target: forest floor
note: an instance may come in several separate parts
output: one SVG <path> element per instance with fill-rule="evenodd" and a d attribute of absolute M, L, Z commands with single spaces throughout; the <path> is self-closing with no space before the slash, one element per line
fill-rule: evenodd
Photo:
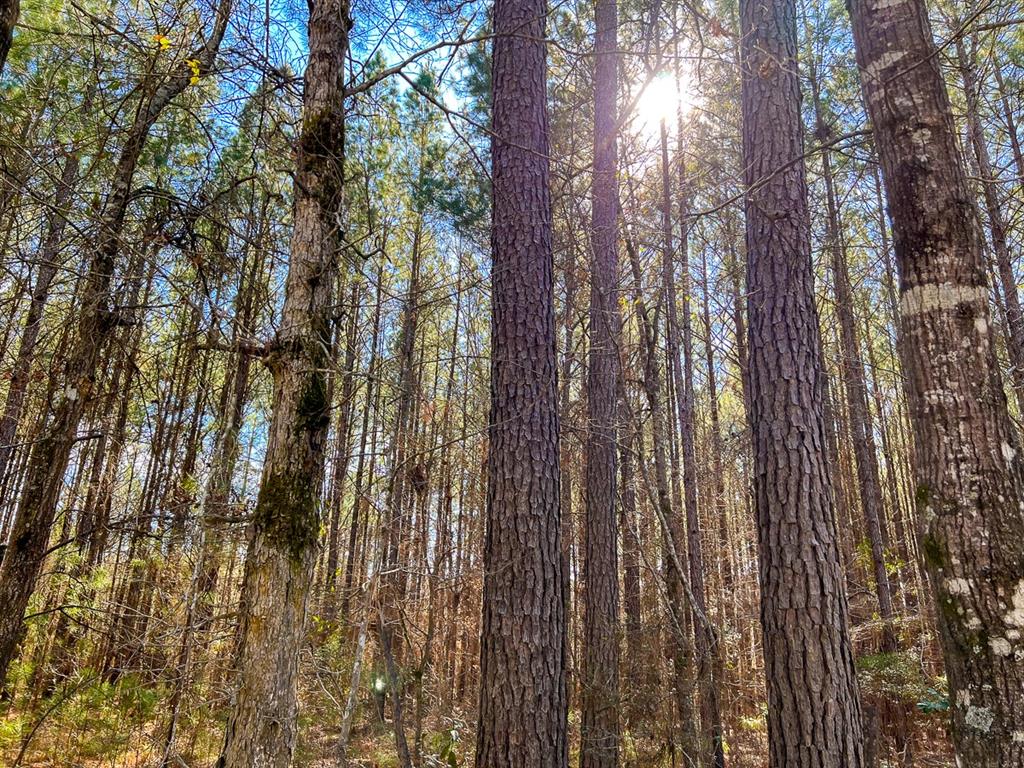
<path fill-rule="evenodd" d="M 223 682 L 203 692 L 191 691 L 181 708 L 172 760 L 164 764 L 171 697 L 165 682 L 146 681 L 137 675 L 124 675 L 116 683 L 99 681 L 94 674 L 81 673 L 44 696 L 28 669 L 14 670 L 13 700 L 0 703 L 0 766 L 12 768 L 210 768 L 220 749 L 229 696 Z M 935 650 L 929 646 L 892 654 L 860 653 L 858 669 L 867 728 L 878 756 L 878 768 L 952 768 L 954 764 L 945 729 L 947 705 L 943 680 L 927 672 L 936 666 Z M 347 690 L 329 690 L 350 664 L 350 659 L 309 653 L 305 656 L 295 768 L 336 768 L 340 712 Z M 767 740 L 762 673 L 758 670 L 728 670 L 721 691 L 727 764 L 732 768 L 764 768 L 767 764 Z M 624 768 L 674 768 L 683 764 L 679 750 L 672 750 L 665 724 L 672 722 L 670 697 L 649 695 L 665 687 L 656 683 L 640 685 L 624 706 L 635 711 L 621 742 Z M 472 765 L 475 717 L 470 707 L 444 705 L 439 690 L 427 695 L 417 766 L 421 768 L 464 768 Z M 348 751 L 351 768 L 398 768 L 390 720 L 380 718 L 370 687 L 372 675 L 366 675 Z M 575 746 L 579 735 L 578 709 L 570 712 L 571 766 L 576 764 Z M 415 749 L 414 724 L 410 713 L 406 726 L 411 746 Z M 871 638 L 860 637 L 857 644 L 872 645 Z M 642 706 L 649 714 L 634 714 Z"/>
<path fill-rule="evenodd" d="M 121 682 L 118 694 L 106 698 L 112 691 L 105 685 L 66 698 L 61 705 L 51 699 L 31 711 L 21 708 L 0 720 L 0 764 L 12 768 L 156 768 L 161 765 L 167 723 L 156 693 Z M 952 768 L 954 764 L 940 719 L 913 712 L 900 714 L 891 709 L 881 715 L 889 720 L 887 730 L 895 734 L 909 734 L 910 760 L 894 738 L 882 739 L 880 767 Z M 175 760 L 169 765 L 179 768 L 209 768 L 215 760 L 223 733 L 222 712 L 211 715 L 202 708 L 183 720 Z M 425 730 L 420 765 L 424 768 L 461 768 L 472 765 L 473 732 L 462 723 L 450 720 L 445 723 L 431 722 L 431 730 Z M 337 730 L 335 722 L 309 710 L 301 718 L 295 768 L 336 768 Z M 353 734 L 349 749 L 351 768 L 398 768 L 389 722 L 382 724 L 373 717 L 371 703 L 364 702 L 371 712 Z M 731 768 L 762 768 L 767 765 L 767 740 L 763 715 L 726 722 L 726 758 Z M 673 754 L 664 741 L 648 737 L 638 738 L 629 732 L 624 739 L 624 765 L 639 768 L 673 768 L 682 764 L 678 754 Z"/>

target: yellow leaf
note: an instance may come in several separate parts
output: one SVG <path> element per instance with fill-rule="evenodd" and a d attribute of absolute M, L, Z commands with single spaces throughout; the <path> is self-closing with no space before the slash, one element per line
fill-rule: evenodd
<path fill-rule="evenodd" d="M 152 36 L 153 41 L 157 43 L 161 51 L 165 51 L 169 49 L 171 45 L 169 38 L 162 34 L 157 33 Z"/>
<path fill-rule="evenodd" d="M 199 82 L 200 76 L 200 62 L 196 59 L 186 59 L 185 62 L 191 71 L 192 74 L 190 80 L 190 84 L 195 85 Z"/>

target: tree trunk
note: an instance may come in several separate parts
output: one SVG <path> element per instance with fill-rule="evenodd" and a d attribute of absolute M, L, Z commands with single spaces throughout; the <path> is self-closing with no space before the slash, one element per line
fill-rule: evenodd
<path fill-rule="evenodd" d="M 814 296 L 796 49 L 796 9 L 793 0 L 741 1 L 743 141 L 746 186 L 751 410 L 750 416 L 754 461 L 754 490 L 760 558 L 761 612 L 768 697 L 769 765 L 773 768 L 861 768 L 864 764 L 861 711 L 848 628 L 847 606 L 829 474 L 823 409 L 824 379 L 819 325 Z"/>
<path fill-rule="evenodd" d="M 618 633 L 619 609 L 617 531 L 617 431 L 619 310 L 617 286 L 619 277 L 616 109 L 618 64 L 616 0 L 597 0 L 595 8 L 594 144 L 591 235 L 593 257 L 591 273 L 589 355 L 587 386 L 588 421 L 586 450 L 583 669 L 580 768 L 617 768 L 619 760 Z"/>
<path fill-rule="evenodd" d="M 342 83 L 350 23 L 346 0 L 324 0 L 314 5 L 309 18 L 309 59 L 305 73 L 301 132 L 297 143 L 294 224 L 281 325 L 267 361 L 274 378 L 274 404 L 260 489 L 253 517 L 253 532 L 246 559 L 240 610 L 240 643 L 237 661 L 238 693 L 227 725 L 223 752 L 217 764 L 223 768 L 287 768 L 291 762 L 296 736 L 298 658 L 304 632 L 308 596 L 319 533 L 325 445 L 330 418 L 327 373 L 330 366 L 332 297 L 342 237 L 337 225 L 342 201 L 344 121 Z"/>
<path fill-rule="evenodd" d="M 1004 81 L 1000 64 L 993 54 L 992 64 L 1000 100 L 1003 111 L 1003 117 L 1006 129 L 1011 145 L 1017 177 L 1015 187 L 1024 184 L 1024 156 L 1017 128 L 1017 122 L 1010 104 L 1009 97 Z"/>
<path fill-rule="evenodd" d="M 682 139 L 684 128 L 681 117 L 678 124 L 679 204 L 680 235 L 679 256 L 681 279 L 681 306 L 677 316 L 677 297 L 673 265 L 663 260 L 663 273 L 667 287 L 669 348 L 675 370 L 677 405 L 683 465 L 683 483 L 687 525 L 687 559 L 695 604 L 692 618 L 700 700 L 700 729 L 698 762 L 716 768 L 724 766 L 724 756 L 718 682 L 715 678 L 713 654 L 718 641 L 713 626 L 707 619 L 707 603 L 699 503 L 695 441 L 695 400 L 693 376 L 694 367 L 693 342 L 690 296 L 692 288 L 689 261 L 689 225 L 688 221 L 689 187 L 687 181 Z M 682 357 L 680 361 L 678 340 L 681 335 Z"/>
<path fill-rule="evenodd" d="M 942 76 L 925 4 L 919 0 L 852 0 L 849 4 L 864 96 L 877 143 L 893 226 L 895 250 L 900 271 L 900 308 L 907 361 L 908 397 L 916 444 L 916 495 L 922 526 L 922 556 L 934 589 L 949 686 L 954 740 L 960 763 L 978 768 L 1024 764 L 1024 667 L 1020 662 L 1024 613 L 1024 465 L 1017 433 L 1010 420 L 992 340 L 985 261 L 965 172 L 960 161 L 951 107 Z"/>
<path fill-rule="evenodd" d="M 20 9 L 20 0 L 0 0 L 0 75 L 2 75 L 8 54 L 12 44 L 14 27 L 17 23 Z"/>
<path fill-rule="evenodd" d="M 566 768 L 568 759 L 565 659 L 565 608 L 560 546 L 558 400 L 552 279 L 552 241 L 546 93 L 545 0 L 496 0 L 493 13 L 492 256 L 492 338 L 491 393 L 481 649 L 479 722 L 475 763 L 478 768 Z"/>
<path fill-rule="evenodd" d="M 712 457 L 711 468 L 712 475 L 711 482 L 714 519 L 718 526 L 719 538 L 717 550 L 720 554 L 720 596 L 717 619 L 718 629 L 713 645 L 707 649 L 709 664 L 713 665 L 710 676 L 713 698 L 707 707 L 711 722 L 705 726 L 712 739 L 710 752 L 711 764 L 717 768 L 721 768 L 725 765 L 723 739 L 723 731 L 719 699 L 723 684 L 724 661 L 722 643 L 722 631 L 724 627 L 725 595 L 733 590 L 732 552 L 728 534 L 726 497 L 722 451 L 722 442 L 718 400 L 718 391 L 711 316 L 706 253 L 702 251 L 701 258 L 702 292 L 702 318 L 705 330 L 705 349 L 708 383 L 710 441 Z"/>
<path fill-rule="evenodd" d="M 338 597 L 337 593 L 339 562 L 340 517 L 349 465 L 352 439 L 352 423 L 355 410 L 355 367 L 360 316 L 361 281 L 353 281 L 349 305 L 349 313 L 344 334 L 344 354 L 341 371 L 342 383 L 338 406 L 339 415 L 335 431 L 336 447 L 330 506 L 331 514 L 328 538 L 328 549 L 324 580 L 324 617 L 332 622 L 337 616 Z"/>
<path fill-rule="evenodd" d="M 643 682 L 647 680 L 649 667 L 644 661 L 641 614 L 641 555 L 636 502 L 636 473 L 633 454 L 637 439 L 628 400 L 623 373 L 620 366 L 619 441 L 619 468 L 620 526 L 622 561 L 622 595 L 626 657 L 622 677 L 633 682 L 629 689 L 634 693 L 623 697 L 624 711 L 627 729 L 641 724 L 649 714 Z"/>

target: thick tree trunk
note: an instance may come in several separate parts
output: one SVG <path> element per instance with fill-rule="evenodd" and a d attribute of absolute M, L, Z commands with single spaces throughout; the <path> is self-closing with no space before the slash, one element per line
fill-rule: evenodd
<path fill-rule="evenodd" d="M 754 461 L 754 489 L 760 557 L 761 611 L 768 697 L 769 765 L 773 768 L 860 768 L 865 764 L 860 704 L 848 628 L 847 605 L 829 475 L 823 407 L 824 378 L 819 325 L 814 296 L 796 49 L 796 12 L 794 0 L 745 1 L 741 2 L 743 141 L 746 195 L 750 348 L 751 426 Z"/>
<path fill-rule="evenodd" d="M 981 768 L 1024 764 L 1024 643 L 1024 467 L 1019 440 L 1008 414 L 992 338 L 985 260 L 967 179 L 959 158 L 956 133 L 925 4 L 919 0 L 849 0 L 865 102 L 874 128 L 893 226 L 895 250 L 900 271 L 900 309 L 907 361 L 908 393 L 916 447 L 917 502 L 923 526 L 921 554 L 933 585 L 950 692 L 953 734 L 960 764 Z"/>
<path fill-rule="evenodd" d="M 560 553 L 558 400 L 552 279 L 552 242 L 546 93 L 545 0 L 496 0 L 493 16 L 492 265 L 492 334 L 491 393 L 481 649 L 479 721 L 475 765 L 479 768 L 565 768 L 568 761 L 564 589 Z"/>
<path fill-rule="evenodd" d="M 619 308 L 617 286 L 619 277 L 616 109 L 618 64 L 616 0 L 597 0 L 595 9 L 594 144 L 591 237 L 593 256 L 591 273 L 589 355 L 587 386 L 588 419 L 586 452 L 583 664 L 580 768 L 616 768 L 619 760 L 618 641 L 619 600 L 616 505 L 617 501 L 617 436 Z"/>
<path fill-rule="evenodd" d="M 268 362 L 274 381 L 273 411 L 261 484 L 253 518 L 253 532 L 247 555 L 242 589 L 236 699 L 227 725 L 224 748 L 218 763 L 222 768 L 287 768 L 291 762 L 296 736 L 298 658 L 304 632 L 308 596 L 319 533 L 325 445 L 330 417 L 327 376 L 331 361 L 331 311 L 341 239 L 337 218 L 341 214 L 344 140 L 343 75 L 350 23 L 346 0 L 324 0 L 313 5 L 309 20 L 309 58 L 304 79 L 302 126 L 298 141 L 291 254 L 280 326 Z"/>

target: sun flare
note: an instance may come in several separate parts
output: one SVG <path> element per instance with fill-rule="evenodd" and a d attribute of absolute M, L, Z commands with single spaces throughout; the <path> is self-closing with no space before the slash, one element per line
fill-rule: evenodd
<path fill-rule="evenodd" d="M 640 95 L 635 108 L 636 126 L 646 132 L 657 132 L 663 119 L 671 130 L 674 126 L 679 112 L 686 116 L 697 104 L 697 97 L 687 78 L 682 78 L 678 85 L 674 77 L 667 74 L 657 76 L 648 83 Z"/>

